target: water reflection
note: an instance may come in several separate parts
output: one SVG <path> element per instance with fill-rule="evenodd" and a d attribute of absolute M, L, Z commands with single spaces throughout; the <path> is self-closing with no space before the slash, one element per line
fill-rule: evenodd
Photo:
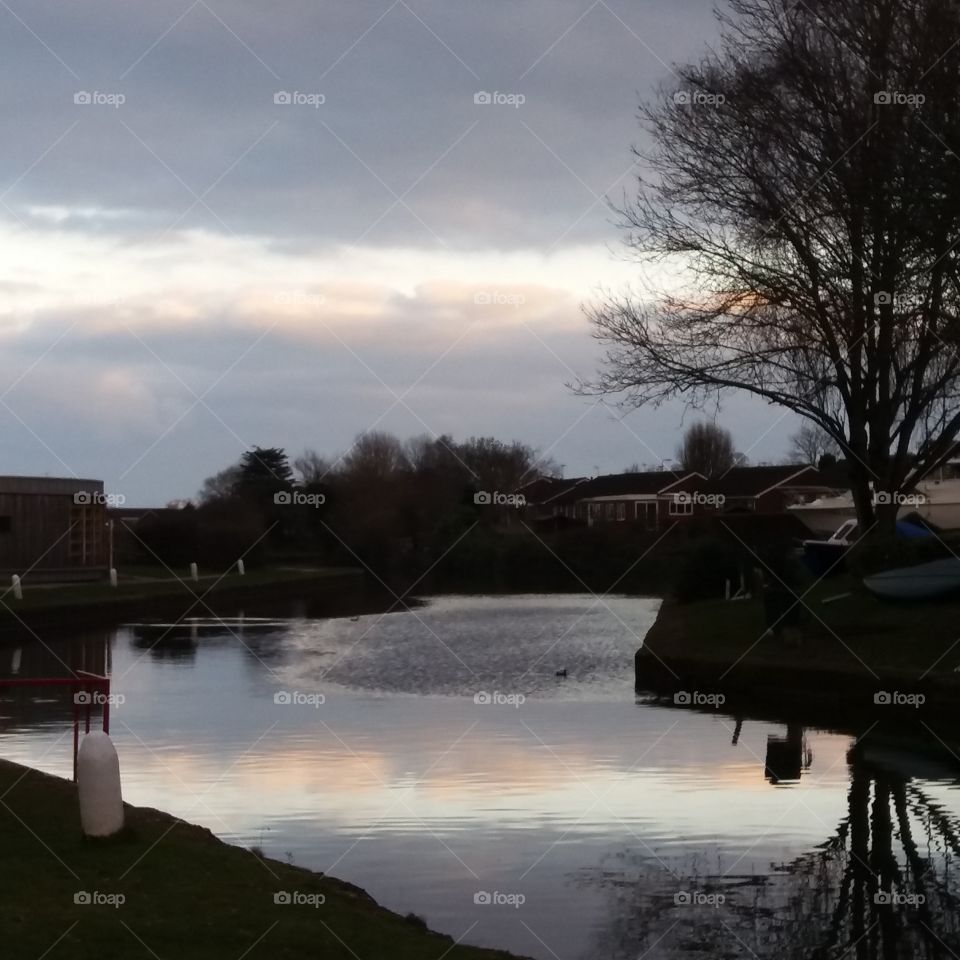
<path fill-rule="evenodd" d="M 74 676 L 80 671 L 108 675 L 112 669 L 113 630 L 99 630 L 53 641 L 26 643 L 0 649 L 0 732 L 70 724 L 72 728 L 74 706 L 72 689 L 60 686 L 3 687 L 1 678 L 65 678 Z"/>
<path fill-rule="evenodd" d="M 768 735 L 765 760 L 765 777 L 773 784 L 791 783 L 799 781 L 802 773 L 810 768 L 813 758 L 804 735 L 804 728 L 797 724 L 790 724 L 787 728 L 786 736 Z"/>
<path fill-rule="evenodd" d="M 744 873 L 720 854 L 719 869 L 704 869 L 701 858 L 651 864 L 646 857 L 633 862 L 633 881 L 629 898 L 619 897 L 618 912 L 594 949 L 615 957 L 646 955 L 667 958 L 749 957 L 824 958 L 855 957 L 864 960 L 923 957 L 954 958 L 960 948 L 960 882 L 954 860 L 960 853 L 960 818 L 930 793 L 932 787 L 911 776 L 910 746 L 902 743 L 896 751 L 896 770 L 873 759 L 874 744 L 882 755 L 889 745 L 881 738 L 876 744 L 868 736 L 849 749 L 845 815 L 807 852 L 780 862 L 774 862 L 761 874 Z M 803 734 L 797 727 L 777 744 L 792 744 L 788 762 L 793 774 L 802 755 Z M 957 784 L 956 760 L 948 778 Z M 948 751 L 940 758 L 946 774 Z M 928 771 L 927 761 L 920 760 L 919 769 Z"/>
<path fill-rule="evenodd" d="M 946 957 L 957 952 L 958 763 L 932 733 L 924 742 L 875 728 L 863 737 L 634 701 L 631 653 L 657 608 L 650 602 L 613 598 L 615 616 L 588 598 L 487 598 L 446 598 L 409 613 L 344 608 L 337 618 L 294 617 L 290 608 L 231 610 L 229 619 L 142 623 L 0 651 L 0 676 L 61 676 L 74 669 L 113 672 L 114 691 L 126 697 L 112 717 L 127 799 L 203 823 L 229 840 L 355 881 L 391 909 L 423 915 L 432 926 L 469 941 L 543 958 L 800 957 Z M 69 776 L 71 705 L 63 691 L 0 691 L 3 756 Z M 523 909 L 475 904 L 478 890 L 524 894 Z M 323 692 L 324 702 L 315 706 L 276 703 L 277 691 Z M 476 691 L 526 694 L 516 707 L 474 701 Z"/>

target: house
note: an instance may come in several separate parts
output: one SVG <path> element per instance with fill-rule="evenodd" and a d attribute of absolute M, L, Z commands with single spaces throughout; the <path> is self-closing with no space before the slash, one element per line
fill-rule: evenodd
<path fill-rule="evenodd" d="M 646 530 L 657 530 L 676 518 L 687 514 L 683 496 L 705 482 L 699 474 L 678 474 L 667 470 L 650 472 L 617 474 L 563 481 L 538 502 L 527 496 L 528 503 L 535 504 L 540 520 L 548 517 L 559 518 L 592 526 L 596 523 L 619 522 L 638 523 Z"/>
<path fill-rule="evenodd" d="M 707 512 L 722 513 L 754 513 L 767 514 L 782 513 L 791 507 L 830 493 L 832 488 L 828 479 L 812 465 L 786 465 L 734 467 L 708 483 L 702 490 L 708 496 Z"/>
<path fill-rule="evenodd" d="M 697 517 L 739 514 L 783 514 L 789 506 L 809 501 L 828 492 L 830 488 L 814 467 L 801 465 L 779 466 L 735 467 L 711 481 L 698 473 L 675 473 L 671 471 L 653 471 L 561 480 L 541 478 L 528 486 L 524 495 L 536 521 L 563 524 L 633 523 L 650 532 Z"/>
<path fill-rule="evenodd" d="M 106 520 L 106 500 L 102 481 L 63 478 L 0 476 L 0 574 L 8 580 L 11 575 L 18 574 L 25 582 L 91 579 L 105 576 L 108 565 L 108 542 Z"/>

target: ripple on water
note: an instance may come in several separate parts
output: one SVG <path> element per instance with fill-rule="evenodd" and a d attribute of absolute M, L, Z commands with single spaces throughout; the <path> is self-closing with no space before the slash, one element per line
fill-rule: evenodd
<path fill-rule="evenodd" d="M 632 682 L 633 656 L 656 616 L 660 601 L 620 597 L 520 595 L 513 597 L 455 596 L 432 599 L 425 606 L 405 615 L 389 614 L 298 623 L 286 634 L 290 666 L 281 670 L 281 682 L 306 688 L 326 683 L 365 690 L 423 695 L 473 696 L 480 692 L 548 699 L 623 699 L 624 682 Z M 557 677 L 558 670 L 566 670 L 566 677 Z"/>

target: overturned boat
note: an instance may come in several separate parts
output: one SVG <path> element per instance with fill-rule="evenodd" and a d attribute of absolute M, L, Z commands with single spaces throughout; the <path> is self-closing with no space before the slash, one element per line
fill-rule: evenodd
<path fill-rule="evenodd" d="M 897 568 L 863 578 L 864 584 L 869 591 L 880 598 L 904 600 L 920 600 L 938 597 L 960 589 L 960 558 L 951 557 L 908 567 Z"/>

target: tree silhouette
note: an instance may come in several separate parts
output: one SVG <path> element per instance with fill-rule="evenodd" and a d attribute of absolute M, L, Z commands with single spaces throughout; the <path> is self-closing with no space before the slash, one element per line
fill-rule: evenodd
<path fill-rule="evenodd" d="M 678 396 L 697 406 L 716 401 L 726 390 L 740 390 L 797 413 L 832 436 L 846 458 L 861 530 L 892 535 L 897 509 L 894 497 L 874 501 L 873 492 L 910 492 L 917 480 L 950 456 L 960 426 L 960 192 L 956 153 L 960 151 L 960 44 L 960 4 L 945 0 L 731 0 L 732 16 L 722 16 L 723 41 L 699 63 L 678 68 L 680 83 L 640 110 L 655 146 L 639 159 L 652 171 L 641 180 L 638 198 L 622 210 L 630 246 L 643 263 L 687 267 L 694 278 L 686 292 L 666 291 L 654 302 L 612 294 L 590 311 L 596 336 L 607 348 L 606 364 L 588 392 L 622 393 L 626 405 L 656 404 Z"/>

